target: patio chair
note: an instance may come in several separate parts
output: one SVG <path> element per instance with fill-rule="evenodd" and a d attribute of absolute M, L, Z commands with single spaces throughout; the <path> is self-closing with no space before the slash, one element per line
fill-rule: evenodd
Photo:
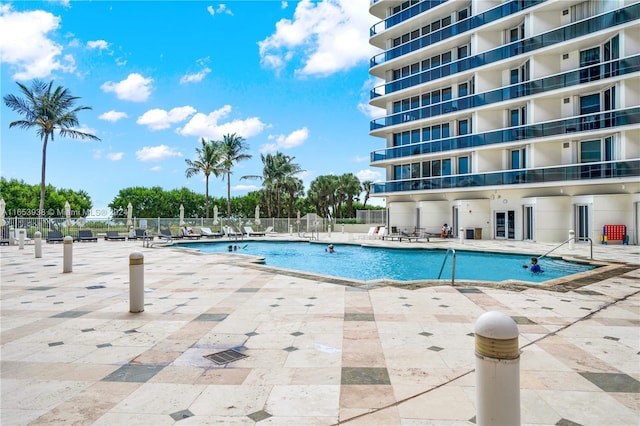
<path fill-rule="evenodd" d="M 135 231 L 135 235 L 136 239 L 143 239 L 150 240 L 154 240 L 154 236 L 153 235 L 149 235 L 145 229 L 136 229 Z"/>
<path fill-rule="evenodd" d="M 201 227 L 200 230 L 201 235 L 208 238 L 219 238 L 223 236 L 223 233 L 218 232 L 214 232 L 208 227 Z"/>
<path fill-rule="evenodd" d="M 224 229 L 224 232 L 227 237 L 232 238 L 243 237 L 244 235 L 243 233 L 235 231 L 231 226 L 226 226 L 222 229 Z"/>
<path fill-rule="evenodd" d="M 78 240 L 81 242 L 97 242 L 98 238 L 97 237 L 93 235 L 91 230 L 79 230 L 78 233 Z"/>
<path fill-rule="evenodd" d="M 106 234 L 104 238 L 105 240 L 116 241 L 122 241 L 126 240 L 126 237 L 124 236 L 119 235 L 118 231 L 106 231 Z"/>
<path fill-rule="evenodd" d="M 184 226 L 181 230 L 181 235 L 183 238 L 190 239 L 200 239 L 202 235 L 198 232 L 196 232 L 193 228 Z"/>
<path fill-rule="evenodd" d="M 63 236 L 61 231 L 49 231 L 46 240 L 47 243 L 52 243 L 63 242 L 64 240 Z"/>
<path fill-rule="evenodd" d="M 264 236 L 267 234 L 264 232 L 257 232 L 253 230 L 251 226 L 246 226 L 244 227 L 245 233 L 249 236 Z"/>
<path fill-rule="evenodd" d="M 172 235 L 171 232 L 170 228 L 161 228 L 160 230 L 160 234 L 158 237 L 162 239 L 166 239 L 170 240 L 175 239 L 182 239 L 182 235 Z"/>

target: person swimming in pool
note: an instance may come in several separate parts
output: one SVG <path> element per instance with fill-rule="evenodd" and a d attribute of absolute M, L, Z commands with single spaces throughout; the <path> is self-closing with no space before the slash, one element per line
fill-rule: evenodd
<path fill-rule="evenodd" d="M 541 268 L 539 264 L 537 262 L 538 259 L 534 257 L 535 258 L 531 258 L 531 266 L 524 265 L 524 268 L 527 269 L 527 268 L 533 273 L 540 273 L 544 272 Z"/>
<path fill-rule="evenodd" d="M 329 253 L 333 253 L 335 252 L 333 244 L 329 244 L 327 248 L 327 249 L 324 250 Z"/>

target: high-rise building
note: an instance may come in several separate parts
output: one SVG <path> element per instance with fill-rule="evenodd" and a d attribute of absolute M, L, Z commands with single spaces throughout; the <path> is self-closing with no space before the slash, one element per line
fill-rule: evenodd
<path fill-rule="evenodd" d="M 370 61 L 370 74 L 382 80 L 370 93 L 370 104 L 385 110 L 384 117 L 371 121 L 370 135 L 381 138 L 384 148 L 371 152 L 371 166 L 385 168 L 385 181 L 374 184 L 372 195 L 386 198 L 388 227 L 438 233 L 445 222 L 465 238 L 564 242 L 573 230 L 579 239 L 599 242 L 604 225 L 625 225 L 631 244 L 637 244 L 640 219 L 640 2 L 625 0 L 371 0 L 370 13 L 382 20 L 370 30 L 370 43 L 383 50 Z"/>

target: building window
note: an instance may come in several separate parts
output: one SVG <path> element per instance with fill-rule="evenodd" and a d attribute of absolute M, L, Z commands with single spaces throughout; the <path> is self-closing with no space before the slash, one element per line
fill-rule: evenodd
<path fill-rule="evenodd" d="M 464 156 L 462 157 L 458 157 L 457 172 L 457 174 L 466 174 L 470 173 L 470 169 L 469 164 L 470 166 L 469 158 L 468 156 Z"/>
<path fill-rule="evenodd" d="M 580 141 L 579 148 L 579 163 L 586 163 L 606 161 L 613 161 L 616 159 L 615 150 L 615 140 L 613 136 L 604 137 L 606 138 Z"/>
<path fill-rule="evenodd" d="M 457 132 L 458 130 L 458 136 L 466 135 L 470 133 L 471 133 L 471 120 L 469 119 L 460 119 L 462 120 L 458 120 L 458 127 Z"/>
<path fill-rule="evenodd" d="M 530 76 L 529 63 L 528 59 L 527 61 L 520 66 L 521 67 L 515 68 L 510 70 L 510 84 L 517 84 L 517 83 L 529 81 Z"/>
<path fill-rule="evenodd" d="M 511 43 L 520 40 L 524 39 L 525 35 L 525 31 L 524 22 L 521 23 L 521 24 L 515 27 L 511 28 L 507 30 L 507 38 L 506 36 L 507 43 Z"/>
<path fill-rule="evenodd" d="M 518 149 L 514 149 L 510 151 L 510 169 L 513 170 L 526 168 L 526 148 L 520 148 Z"/>
<path fill-rule="evenodd" d="M 523 106 L 509 110 L 509 127 L 519 126 L 527 124 L 527 109 L 525 104 Z"/>
<path fill-rule="evenodd" d="M 465 45 L 459 46 L 457 49 L 457 59 L 461 59 L 467 57 L 468 55 L 469 49 L 469 45 L 467 44 Z"/>

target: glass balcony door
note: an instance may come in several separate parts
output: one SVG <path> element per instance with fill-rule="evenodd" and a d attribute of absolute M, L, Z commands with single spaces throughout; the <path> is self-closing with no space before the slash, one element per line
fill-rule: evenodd
<path fill-rule="evenodd" d="M 523 239 L 529 241 L 535 240 L 534 229 L 534 215 L 533 206 L 523 206 L 523 216 L 524 220 L 523 227 Z"/>
<path fill-rule="evenodd" d="M 589 214 L 588 205 L 576 205 L 575 213 L 576 215 L 575 219 L 576 227 L 576 235 L 577 239 L 581 241 L 585 241 L 589 236 Z"/>
<path fill-rule="evenodd" d="M 515 211 L 511 210 L 507 211 L 495 211 L 495 231 L 494 235 L 495 239 L 515 239 Z"/>

